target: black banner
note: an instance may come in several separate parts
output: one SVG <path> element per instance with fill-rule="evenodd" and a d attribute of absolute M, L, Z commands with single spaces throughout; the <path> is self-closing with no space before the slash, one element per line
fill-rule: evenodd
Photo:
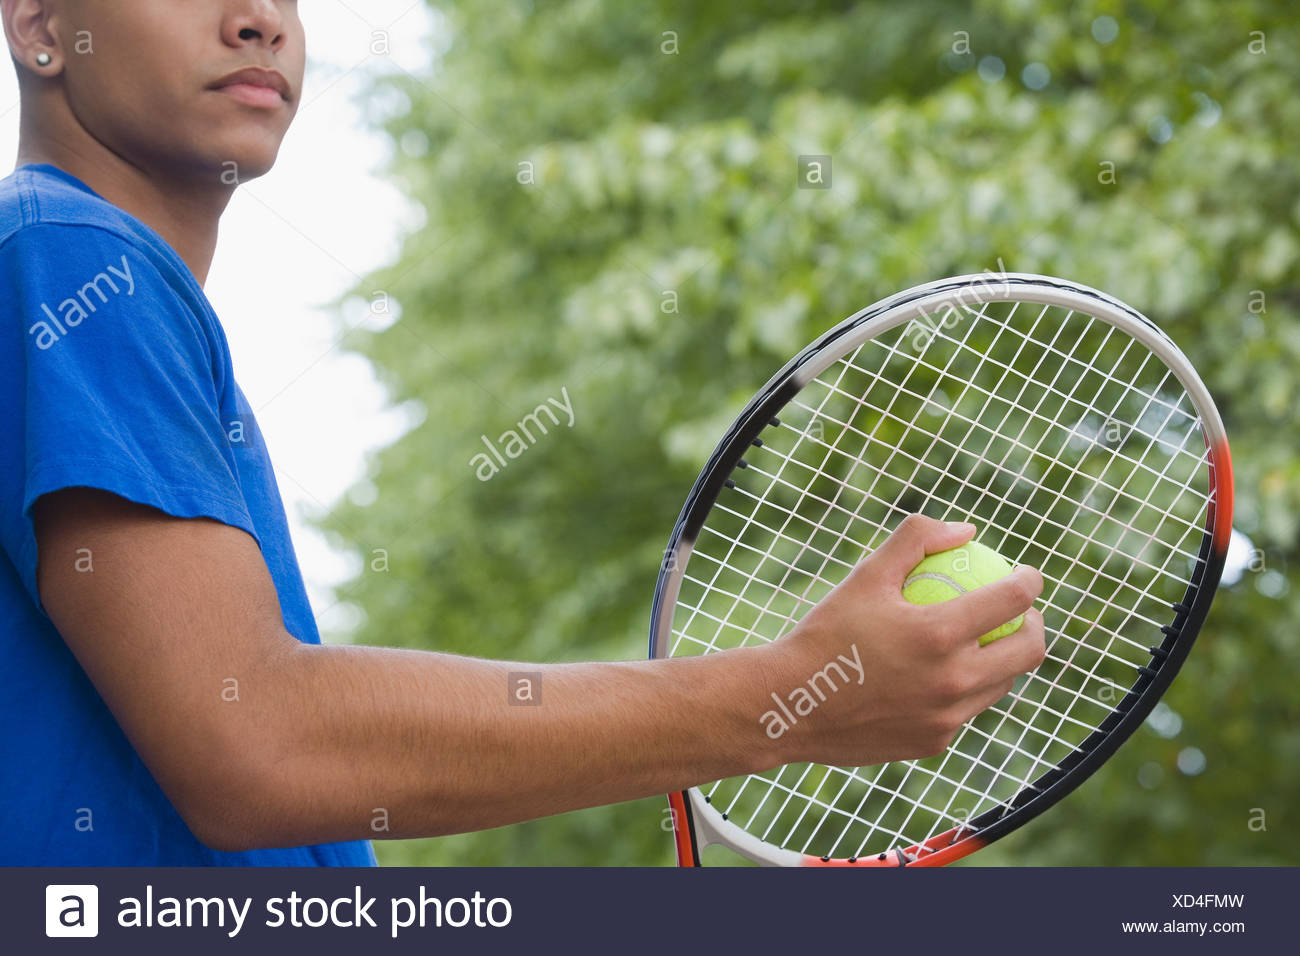
<path fill-rule="evenodd" d="M 864 870 L 448 869 L 317 870 L 307 869 L 0 869 L 4 930 L 0 949 L 12 953 L 277 953 L 432 952 L 517 953 L 550 951 L 617 953 L 726 947 L 726 951 L 819 953 L 829 946 L 853 954 L 946 946 L 962 953 L 1046 951 L 1053 953 L 1176 952 L 1293 952 L 1290 920 L 1300 891 L 1300 869 L 986 869 L 963 867 L 946 869 Z"/>

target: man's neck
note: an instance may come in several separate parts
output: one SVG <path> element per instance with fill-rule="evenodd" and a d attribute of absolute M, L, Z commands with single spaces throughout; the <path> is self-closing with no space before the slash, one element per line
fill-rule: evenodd
<path fill-rule="evenodd" d="M 19 147 L 18 164 L 45 163 L 55 166 L 82 181 L 106 200 L 154 229 L 176 252 L 187 265 L 201 286 L 205 284 L 215 251 L 220 217 L 228 204 L 235 187 L 223 184 L 214 176 L 215 187 L 196 188 L 196 177 L 162 176 L 135 166 L 98 144 L 93 156 L 51 143 L 32 144 L 25 140 Z"/>

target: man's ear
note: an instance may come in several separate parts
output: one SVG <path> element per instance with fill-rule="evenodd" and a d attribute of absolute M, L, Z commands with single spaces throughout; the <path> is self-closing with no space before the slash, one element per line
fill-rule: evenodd
<path fill-rule="evenodd" d="M 32 72 L 48 76 L 57 74 L 62 70 L 65 54 L 57 29 L 61 0 L 0 0 L 0 13 L 11 54 L 16 64 Z"/>

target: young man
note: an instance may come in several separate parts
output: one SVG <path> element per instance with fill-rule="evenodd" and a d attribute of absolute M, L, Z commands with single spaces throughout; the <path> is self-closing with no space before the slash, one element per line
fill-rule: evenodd
<path fill-rule="evenodd" d="M 301 96 L 305 37 L 294 0 L 0 0 L 22 90 L 20 168 L 0 184 L 0 727 L 4 757 L 0 864 L 371 864 L 369 838 L 439 835 L 650 795 L 799 760 L 858 766 L 940 752 L 961 723 L 1008 692 L 1013 676 L 1037 665 L 1045 654 L 1041 619 L 1032 609 L 1018 633 L 980 649 L 976 637 L 1028 609 L 1042 582 L 1031 568 L 941 606 L 913 607 L 899 593 L 906 573 L 927 553 L 963 544 L 974 529 L 913 517 L 783 640 L 764 647 L 673 661 L 542 665 L 545 707 L 508 707 L 507 673 L 518 665 L 415 651 L 319 645 L 266 450 L 235 378 L 222 328 L 202 292 L 223 211 L 236 185 L 269 170 Z M 780 740 L 768 739 L 759 720 L 773 692 L 795 686 L 854 644 L 867 666 L 865 687 L 835 696 Z M 676 714 L 647 737 L 646 713 Z"/>

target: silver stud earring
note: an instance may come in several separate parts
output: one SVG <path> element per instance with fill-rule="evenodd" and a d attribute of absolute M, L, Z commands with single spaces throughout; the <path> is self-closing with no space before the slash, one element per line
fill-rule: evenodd
<path fill-rule="evenodd" d="M 52 61 L 52 56 L 46 52 L 39 52 L 36 57 L 36 62 L 38 66 L 43 67 L 49 66 Z"/>

